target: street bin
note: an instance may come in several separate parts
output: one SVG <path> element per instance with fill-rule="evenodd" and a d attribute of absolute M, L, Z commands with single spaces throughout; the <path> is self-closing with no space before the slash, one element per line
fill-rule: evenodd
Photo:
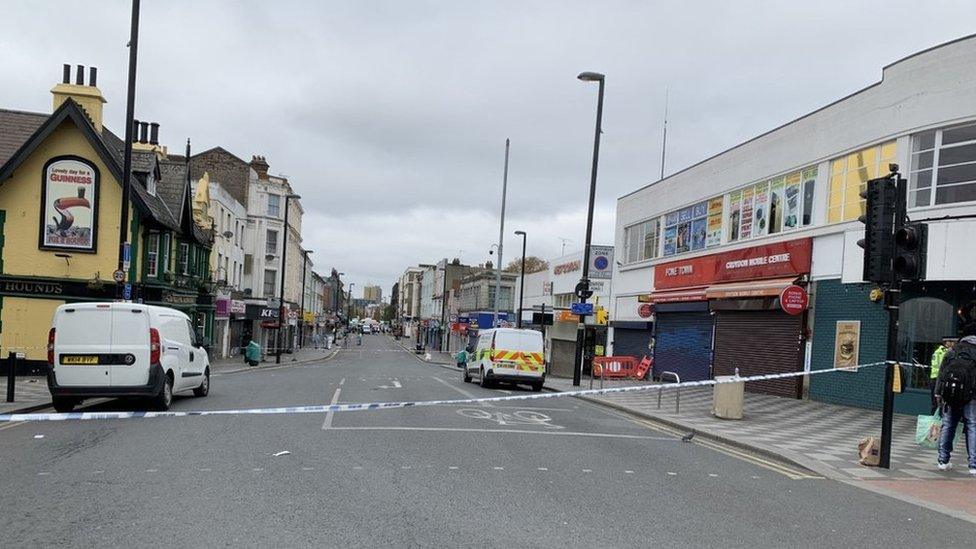
<path fill-rule="evenodd" d="M 246 348 L 245 353 L 245 359 L 247 363 L 251 366 L 256 366 L 260 362 L 261 356 L 261 348 L 259 344 L 253 341 L 250 341 Z"/>
<path fill-rule="evenodd" d="M 723 419 L 742 419 L 743 415 L 744 391 L 744 381 L 736 382 L 721 382 L 714 385 L 712 414 L 716 417 Z M 716 381 L 720 381 L 737 379 L 737 376 L 716 376 Z"/>

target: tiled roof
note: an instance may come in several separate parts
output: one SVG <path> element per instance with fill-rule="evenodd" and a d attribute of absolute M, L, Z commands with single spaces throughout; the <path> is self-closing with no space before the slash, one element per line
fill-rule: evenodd
<path fill-rule="evenodd" d="M 49 114 L 0 109 L 0 166 L 4 165 L 14 154 L 48 118 Z"/>
<path fill-rule="evenodd" d="M 168 159 L 160 162 L 160 179 L 157 183 L 157 194 L 166 204 L 169 209 L 175 216 L 179 217 L 183 210 L 183 202 L 186 196 L 186 167 L 184 162 L 175 162 Z"/>
<path fill-rule="evenodd" d="M 153 218 L 161 224 L 175 230 L 180 230 L 179 217 L 171 211 L 163 200 L 158 196 L 150 195 L 145 187 L 145 180 L 134 173 L 132 192 L 138 195 L 149 210 Z M 124 141 L 105 127 L 100 136 L 120 167 L 123 165 Z M 135 167 L 137 157 L 144 154 L 155 154 L 151 153 L 133 152 L 133 172 L 137 171 Z M 157 195 L 159 185 L 157 182 Z"/>
<path fill-rule="evenodd" d="M 135 173 L 139 172 L 144 173 L 148 173 L 152 170 L 156 156 L 154 152 L 144 151 L 132 151 L 132 171 Z"/>

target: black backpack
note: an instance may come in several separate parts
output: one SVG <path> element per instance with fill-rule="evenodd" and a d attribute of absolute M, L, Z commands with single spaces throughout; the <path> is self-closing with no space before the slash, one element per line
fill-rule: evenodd
<path fill-rule="evenodd" d="M 945 403 L 953 406 L 964 405 L 974 398 L 976 391 L 976 347 L 966 344 L 961 344 L 961 348 L 957 347 L 946 354 L 940 368 L 940 384 L 939 395 Z"/>

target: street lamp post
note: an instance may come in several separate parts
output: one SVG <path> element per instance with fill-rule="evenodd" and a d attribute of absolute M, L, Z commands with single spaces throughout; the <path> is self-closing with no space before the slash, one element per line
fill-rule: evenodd
<path fill-rule="evenodd" d="M 507 187 L 509 156 L 510 140 L 506 138 L 505 149 L 505 154 L 503 178 L 503 188 L 500 219 L 500 227 L 498 245 L 498 254 L 496 270 L 495 283 L 496 292 L 493 310 L 493 324 L 492 328 L 497 328 L 499 320 L 499 304 L 501 296 L 501 276 L 503 256 L 503 241 Z"/>
<path fill-rule="evenodd" d="M 599 82 L 598 99 L 589 196 L 586 232 L 583 256 L 582 277 L 579 286 L 578 295 L 580 303 L 586 303 L 590 293 L 588 276 L 589 272 L 590 254 L 594 206 L 602 122 L 602 117 L 605 83 L 605 76 L 599 73 L 591 72 L 584 72 L 578 75 L 578 79 L 585 82 Z M 573 386 L 580 386 L 585 348 L 585 317 L 581 317 L 577 330 L 577 338 L 573 380 Z"/>
<path fill-rule="evenodd" d="M 285 195 L 284 208 L 284 222 L 281 259 L 281 272 L 279 292 L 279 318 L 277 335 L 276 340 L 277 349 L 276 354 L 276 364 L 280 364 L 283 339 L 282 334 L 285 320 L 284 307 L 284 292 L 286 268 L 287 245 L 289 225 L 289 199 L 301 199 L 300 195 L 292 194 Z"/>
<path fill-rule="evenodd" d="M 351 315 L 353 296 L 352 294 L 354 283 L 350 281 L 349 286 L 349 290 L 347 302 L 347 326 L 352 319 Z"/>
<path fill-rule="evenodd" d="M 305 295 L 307 290 L 306 281 L 308 266 L 308 255 L 315 252 L 308 250 L 301 250 L 303 254 L 302 290 L 300 304 L 301 317 L 298 324 L 299 328 L 299 348 L 304 348 L 304 335 L 305 327 L 304 323 L 305 311 Z"/>
<path fill-rule="evenodd" d="M 523 243 L 520 276 L 520 286 L 519 305 L 517 315 L 517 327 L 522 329 L 522 311 L 524 300 L 524 286 L 525 270 L 526 248 L 527 235 L 525 231 L 517 230 L 515 234 L 522 237 Z"/>
<path fill-rule="evenodd" d="M 438 347 L 441 352 L 446 352 L 445 343 L 447 339 L 446 320 L 447 293 L 448 271 L 448 263 L 447 258 L 444 259 L 443 280 L 441 301 L 442 299 L 442 305 L 440 329 L 440 338 Z"/>

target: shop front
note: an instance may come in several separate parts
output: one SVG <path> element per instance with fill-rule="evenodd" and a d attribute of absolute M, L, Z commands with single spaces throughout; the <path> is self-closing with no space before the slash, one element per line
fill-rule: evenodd
<path fill-rule="evenodd" d="M 811 264 L 812 240 L 807 238 L 767 244 L 658 265 L 655 269 L 656 288 L 664 290 L 650 295 L 655 305 L 656 327 L 655 374 L 665 371 L 683 372 L 682 381 L 737 373 L 741 376 L 802 371 L 806 336 L 806 313 L 809 301 L 806 286 Z M 748 383 L 748 391 L 800 398 L 802 390 L 802 377 Z"/>
<path fill-rule="evenodd" d="M 612 344 L 612 350 L 608 353 L 617 356 L 633 356 L 639 359 L 645 356 L 649 357 L 653 356 L 654 344 L 653 330 L 654 322 L 654 308 L 649 295 L 640 295 L 618 300 L 615 310 L 615 319 L 610 324 Z"/>

